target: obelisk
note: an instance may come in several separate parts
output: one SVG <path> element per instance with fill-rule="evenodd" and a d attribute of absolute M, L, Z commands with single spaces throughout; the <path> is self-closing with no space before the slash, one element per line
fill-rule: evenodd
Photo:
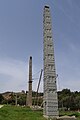
<path fill-rule="evenodd" d="M 58 105 L 57 92 L 56 77 L 55 62 L 54 52 L 54 48 L 52 34 L 52 29 L 51 20 L 50 9 L 48 5 L 46 5 L 45 7 L 44 5 L 43 21 L 43 38 L 44 36 L 43 45 L 43 53 L 44 59 L 43 57 L 44 65 L 43 63 L 44 71 L 43 81 L 44 83 L 44 91 L 43 106 L 43 112 L 44 116 L 48 118 L 49 117 L 54 118 L 58 117 Z"/>
<path fill-rule="evenodd" d="M 30 106 L 31 108 L 32 104 L 32 56 L 30 56 L 29 63 L 29 77 L 28 90 L 28 97 L 27 95 L 28 99 L 28 106 Z"/>

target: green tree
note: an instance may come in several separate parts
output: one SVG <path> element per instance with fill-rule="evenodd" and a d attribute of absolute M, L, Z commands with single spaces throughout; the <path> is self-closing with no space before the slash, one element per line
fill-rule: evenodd
<path fill-rule="evenodd" d="M 4 99 L 5 98 L 1 95 L 3 94 L 0 94 L 0 103 L 1 105 Z"/>

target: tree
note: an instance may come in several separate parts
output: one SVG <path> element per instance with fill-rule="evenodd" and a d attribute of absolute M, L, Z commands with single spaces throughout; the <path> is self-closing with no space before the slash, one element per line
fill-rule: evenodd
<path fill-rule="evenodd" d="M 4 99 L 5 98 L 1 95 L 3 94 L 0 94 L 0 103 L 1 105 Z"/>

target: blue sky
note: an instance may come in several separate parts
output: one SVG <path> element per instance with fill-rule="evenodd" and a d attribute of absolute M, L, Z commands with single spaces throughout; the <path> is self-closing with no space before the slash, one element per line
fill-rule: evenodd
<path fill-rule="evenodd" d="M 27 87 L 28 79 L 28 66 L 29 56 L 31 55 L 33 58 L 33 74 L 36 74 L 32 77 L 34 78 L 33 83 L 33 90 L 37 90 L 37 85 L 39 76 L 39 72 L 40 70 L 43 66 L 43 9 L 46 4 L 50 6 L 52 21 L 52 26 L 53 38 L 55 50 L 56 71 L 58 75 L 57 82 L 57 86 L 58 90 L 62 90 L 64 88 L 68 88 L 72 90 L 72 91 L 76 91 L 76 90 L 80 91 L 80 39 L 80 0 L 0 0 L 0 92 L 11 91 L 18 91 L 25 90 L 29 87 Z M 40 90 L 41 92 L 43 89 L 43 83 L 41 83 Z"/>

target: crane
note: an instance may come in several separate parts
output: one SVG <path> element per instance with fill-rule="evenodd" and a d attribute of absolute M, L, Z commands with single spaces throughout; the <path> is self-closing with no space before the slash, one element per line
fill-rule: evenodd
<path fill-rule="evenodd" d="M 38 84 L 37 89 L 36 95 L 35 98 L 37 101 L 36 100 L 37 103 L 37 107 L 38 105 L 38 93 L 41 80 L 42 76 L 43 69 L 41 69 L 41 71 Z M 34 105 L 35 107 L 35 104 Z"/>

